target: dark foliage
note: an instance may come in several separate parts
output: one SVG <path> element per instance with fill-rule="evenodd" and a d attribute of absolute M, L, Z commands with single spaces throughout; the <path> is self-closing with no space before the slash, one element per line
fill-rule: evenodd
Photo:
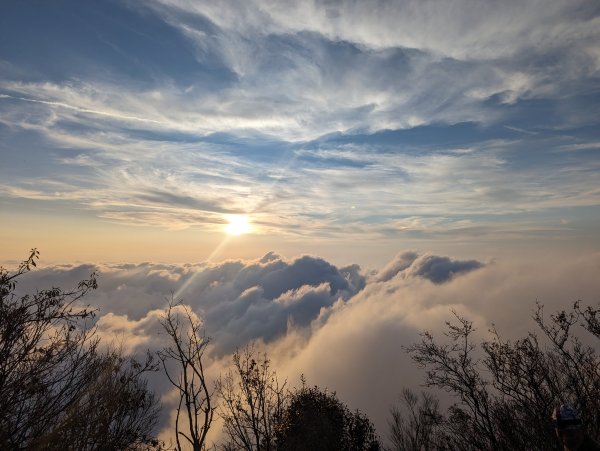
<path fill-rule="evenodd" d="M 277 449 L 289 451 L 303 451 L 307 450 L 318 451 L 334 450 L 345 451 L 373 451 L 380 450 L 381 446 L 372 423 L 366 416 L 358 411 L 352 412 L 332 393 L 328 393 L 316 387 L 310 388 L 304 386 L 291 395 L 290 402 L 277 429 L 276 439 Z"/>

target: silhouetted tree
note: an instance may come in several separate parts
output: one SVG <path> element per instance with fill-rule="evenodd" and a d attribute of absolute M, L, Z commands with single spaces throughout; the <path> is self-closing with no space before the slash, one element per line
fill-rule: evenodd
<path fill-rule="evenodd" d="M 420 397 L 406 387 L 402 392 L 400 404 L 391 408 L 391 420 L 389 420 L 390 436 L 393 451 L 425 451 L 441 447 L 438 429 L 444 419 L 439 410 L 439 401 L 433 396 L 422 391 Z"/>
<path fill-rule="evenodd" d="M 93 328 L 86 327 L 85 320 L 93 316 L 93 311 L 78 304 L 82 297 L 97 286 L 95 274 L 80 283 L 76 289 L 67 291 L 55 287 L 28 295 L 19 296 L 15 293 L 17 278 L 34 268 L 38 253 L 35 249 L 13 274 L 0 267 L 0 449 L 58 448 L 63 449 L 105 449 L 106 444 L 113 444 L 122 450 L 151 441 L 150 435 L 156 419 L 157 405 L 143 378 L 145 372 L 151 369 L 151 362 L 142 365 L 114 351 L 100 352 Z"/>
<path fill-rule="evenodd" d="M 178 451 L 182 450 L 181 436 L 191 445 L 194 451 L 200 451 L 205 449 L 206 437 L 212 422 L 215 408 L 212 398 L 213 394 L 204 373 L 204 353 L 209 343 L 209 339 L 205 336 L 203 326 L 201 322 L 188 307 L 180 304 L 175 305 L 171 303 L 164 314 L 161 323 L 171 340 L 171 345 L 159 352 L 165 373 L 171 384 L 179 391 L 179 401 L 176 413 L 175 426 L 176 445 Z M 170 368 L 170 362 L 175 364 L 175 369 Z M 184 426 L 180 425 L 182 421 L 186 422 Z"/>
<path fill-rule="evenodd" d="M 291 395 L 291 399 L 277 428 L 276 441 L 278 450 L 293 451 L 303 451 L 307 450 L 318 451 L 338 450 L 343 451 L 376 451 L 382 449 L 373 425 L 367 417 L 358 411 L 352 412 L 336 397 L 335 393 L 328 393 L 316 387 L 308 388 L 304 385 Z"/>
<path fill-rule="evenodd" d="M 455 314 L 457 323 L 447 323 L 449 343 L 438 344 L 429 332 L 424 332 L 421 342 L 408 347 L 414 361 L 427 370 L 426 385 L 444 390 L 454 395 L 457 400 L 447 411 L 443 421 L 436 423 L 434 433 L 443 437 L 439 449 L 490 450 L 520 449 L 537 450 L 562 449 L 555 436 L 550 418 L 553 408 L 566 401 L 577 406 L 593 438 L 600 433 L 600 358 L 593 347 L 583 341 L 600 339 L 598 324 L 599 310 L 594 308 L 582 309 L 577 301 L 571 311 L 563 311 L 546 318 L 540 304 L 535 311 L 533 319 L 543 334 L 541 340 L 534 332 L 516 341 L 504 340 L 494 328 L 491 339 L 484 341 L 479 346 L 471 340 L 474 329 L 471 322 Z"/>
<path fill-rule="evenodd" d="M 271 370 L 269 360 L 265 354 L 259 356 L 253 345 L 247 345 L 242 352 L 236 351 L 233 356 L 233 364 L 234 368 L 217 382 L 217 389 L 222 401 L 220 414 L 224 421 L 224 427 L 228 437 L 228 442 L 224 445 L 224 449 L 231 450 L 262 451 L 270 451 L 275 449 L 275 427 L 280 420 L 286 405 L 288 395 L 285 388 L 286 382 L 280 383 L 275 372 Z"/>
<path fill-rule="evenodd" d="M 144 364 L 132 359 L 126 359 L 117 351 L 111 350 L 97 356 L 96 364 L 88 368 L 95 373 L 89 376 L 91 381 L 84 394 L 61 414 L 61 422 L 52 432 L 33 441 L 33 448 L 86 450 L 91 449 L 112 449 L 117 450 L 148 448 L 155 442 L 151 433 L 157 419 L 160 407 L 154 394 L 148 389 L 146 380 L 140 377 L 146 372 L 156 370 L 151 354 Z"/>

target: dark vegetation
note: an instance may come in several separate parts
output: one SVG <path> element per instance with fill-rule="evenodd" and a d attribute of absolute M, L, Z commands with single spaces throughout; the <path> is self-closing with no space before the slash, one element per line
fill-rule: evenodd
<path fill-rule="evenodd" d="M 15 295 L 16 279 L 34 267 L 38 254 L 34 249 L 13 275 L 0 268 L 0 449 L 128 449 L 150 442 L 158 410 L 157 400 L 147 387 L 144 374 L 154 369 L 152 358 L 143 363 L 123 356 L 116 350 L 101 350 L 93 328 L 86 327 L 86 321 L 95 315 L 93 311 L 78 304 L 81 298 L 96 287 L 95 275 L 79 283 L 77 288 L 67 291 L 55 287 L 19 297 Z"/>
<path fill-rule="evenodd" d="M 224 447 L 228 450 L 244 450 L 271 451 L 277 449 L 276 432 L 280 424 L 289 401 L 290 394 L 286 389 L 286 382 L 280 383 L 266 355 L 259 355 L 252 346 L 247 346 L 244 350 L 235 352 L 233 356 L 233 369 L 218 380 L 216 385 L 221 402 L 221 416 L 224 422 L 224 427 L 228 440 Z"/>
<path fill-rule="evenodd" d="M 333 394 L 321 390 L 317 387 L 308 387 L 304 385 L 291 395 L 289 403 L 278 426 L 276 442 L 279 449 L 294 451 L 310 450 L 319 451 L 333 450 L 348 451 L 354 450 L 375 451 L 382 449 L 373 425 L 367 417 L 358 411 L 352 412 Z"/>
<path fill-rule="evenodd" d="M 577 301 L 570 311 L 562 311 L 547 318 L 540 304 L 532 317 L 542 335 L 532 333 L 516 341 L 504 340 L 494 328 L 490 333 L 492 338 L 478 343 L 473 340 L 474 329 L 472 322 L 455 314 L 455 323 L 447 323 L 446 340 L 439 344 L 429 332 L 423 333 L 421 341 L 407 348 L 414 361 L 426 371 L 425 385 L 446 391 L 454 396 L 455 402 L 443 413 L 438 402 L 431 394 L 422 393 L 419 398 L 410 391 L 404 390 L 402 405 L 392 409 L 391 437 L 395 450 L 413 449 L 418 450 L 560 450 L 563 446 L 558 442 L 550 417 L 553 408 L 565 402 L 577 407 L 591 437 L 598 437 L 600 433 L 600 359 L 592 344 L 597 346 L 600 335 L 600 309 L 584 308 Z"/>
<path fill-rule="evenodd" d="M 82 303 L 82 298 L 97 286 L 95 273 L 69 292 L 55 287 L 27 295 L 16 296 L 16 280 L 35 266 L 38 253 L 34 250 L 13 274 L 0 267 L 0 450 L 32 449 L 99 450 L 143 449 L 244 450 L 250 451 L 305 450 L 374 451 L 384 449 L 371 421 L 359 411 L 352 411 L 332 392 L 307 385 L 303 378 L 301 388 L 291 389 L 279 379 L 267 356 L 251 345 L 233 354 L 231 369 L 213 384 L 206 380 L 203 358 L 209 342 L 199 318 L 185 306 L 172 302 L 163 315 L 162 324 L 171 345 L 141 362 L 99 342 L 93 324 L 94 311 Z M 472 322 L 455 314 L 455 322 L 448 322 L 444 340 L 438 341 L 426 331 L 421 340 L 405 349 L 425 372 L 424 386 L 451 394 L 455 402 L 445 409 L 432 392 L 416 393 L 404 388 L 399 403 L 390 410 L 389 450 L 560 450 L 549 416 L 555 406 L 567 401 L 578 408 L 592 438 L 600 434 L 600 360 L 594 348 L 600 336 L 600 309 L 583 308 L 578 301 L 571 309 L 547 317 L 539 304 L 533 318 L 539 332 L 514 341 L 504 340 L 496 330 L 490 331 L 489 340 L 476 340 Z M 179 395 L 174 426 L 175 443 L 161 443 L 154 436 L 161 406 L 145 381 L 148 374 L 161 369 Z M 206 438 L 216 412 L 223 422 L 223 444 L 208 446 Z"/>

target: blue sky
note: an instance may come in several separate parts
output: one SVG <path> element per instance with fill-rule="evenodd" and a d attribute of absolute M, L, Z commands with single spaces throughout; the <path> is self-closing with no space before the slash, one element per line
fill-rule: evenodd
<path fill-rule="evenodd" d="M 253 235 L 240 238 L 225 256 L 257 257 L 269 249 L 289 253 L 322 253 L 342 260 L 382 262 L 399 250 L 414 247 L 491 256 L 505 248 L 520 249 L 534 242 L 544 249 L 598 250 L 600 219 L 600 7 L 595 1 L 480 1 L 267 1 L 108 0 L 96 2 L 4 1 L 0 21 L 0 225 L 6 260 L 20 258 L 29 247 L 38 246 L 52 260 L 202 260 L 220 244 L 228 215 L 246 214 L 253 225 Z"/>

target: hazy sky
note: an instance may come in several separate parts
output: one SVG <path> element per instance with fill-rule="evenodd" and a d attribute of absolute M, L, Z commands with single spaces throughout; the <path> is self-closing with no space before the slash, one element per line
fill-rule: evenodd
<path fill-rule="evenodd" d="M 3 1 L 0 17 L 0 228 L 4 261 L 21 258 L 30 247 L 37 246 L 49 261 L 202 261 L 222 242 L 229 215 L 247 214 L 254 232 L 221 247 L 221 256 L 255 258 L 273 249 L 288 255 L 323 252 L 332 259 L 382 264 L 401 249 L 420 248 L 486 256 L 511 248 L 598 250 L 600 218 L 600 7 L 596 1 L 565 0 L 495 1 L 217 1 L 9 1 Z"/>
<path fill-rule="evenodd" d="M 391 397 L 405 386 L 417 387 L 421 376 L 400 348 L 418 339 L 419 330 L 441 328 L 453 308 L 474 320 L 482 336 L 493 322 L 508 336 L 518 336 L 531 328 L 530 315 L 537 299 L 553 311 L 581 298 L 587 305 L 600 303 L 600 5 L 596 0 L 384 0 L 354 1 L 218 0 L 110 0 L 88 1 L 2 0 L 0 10 L 0 263 L 11 266 L 35 246 L 41 251 L 43 267 L 20 282 L 19 290 L 72 285 L 98 269 L 100 288 L 87 300 L 99 309 L 98 332 L 108 340 L 119 340 L 135 353 L 165 345 L 157 320 L 169 294 L 180 296 L 204 321 L 213 341 L 207 368 L 213 378 L 228 364 L 230 351 L 256 339 L 265 346 L 281 373 L 296 383 L 301 372 L 313 383 L 336 390 L 344 401 L 370 415 L 384 437 Z M 226 232 L 236 225 L 236 217 L 248 220 L 250 232 L 237 236 Z M 168 408 L 173 402 L 163 379 L 152 382 Z"/>

